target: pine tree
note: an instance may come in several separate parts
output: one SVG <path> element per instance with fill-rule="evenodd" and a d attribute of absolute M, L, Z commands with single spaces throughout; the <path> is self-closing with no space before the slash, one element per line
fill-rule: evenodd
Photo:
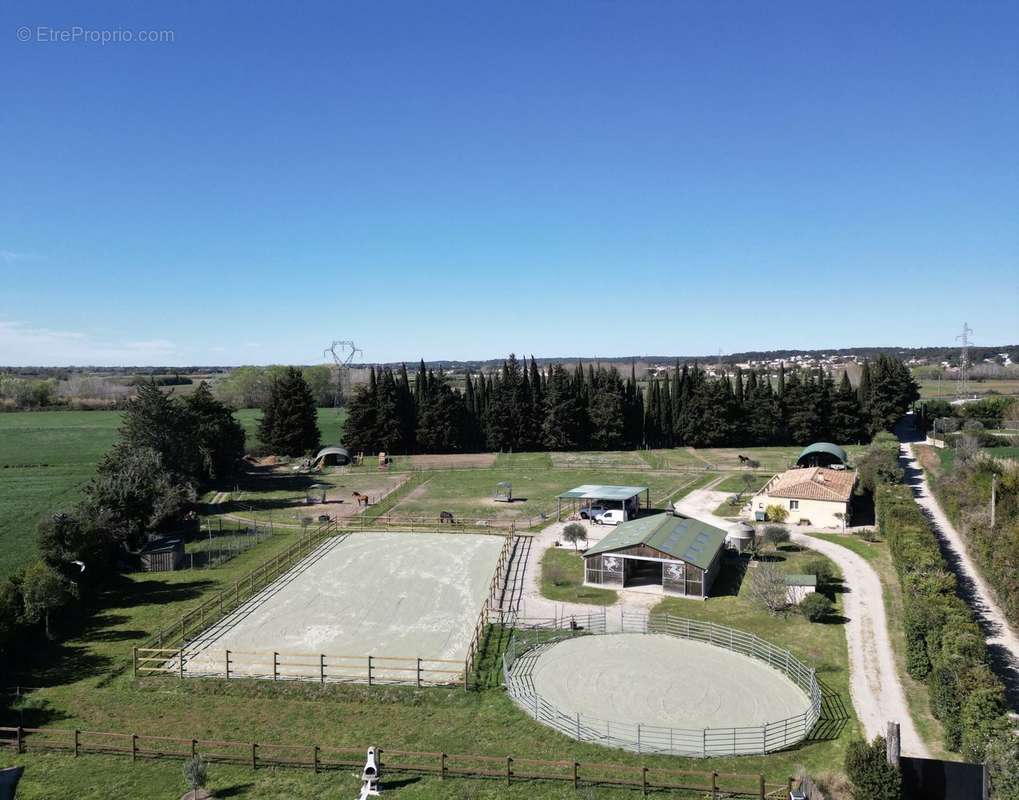
<path fill-rule="evenodd" d="M 318 449 L 320 442 L 320 434 L 317 424 L 317 410 L 314 398 L 299 369 L 288 366 L 281 376 L 273 379 L 270 384 L 269 398 L 262 418 L 259 423 L 259 438 L 263 444 L 278 455 L 299 456 Z"/>

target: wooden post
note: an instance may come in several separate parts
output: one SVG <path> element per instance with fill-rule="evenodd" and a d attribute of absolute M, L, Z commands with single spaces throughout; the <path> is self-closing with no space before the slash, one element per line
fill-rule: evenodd
<path fill-rule="evenodd" d="M 422 658 L 418 657 L 416 663 L 416 679 L 417 687 L 421 689 L 421 659 Z"/>
<path fill-rule="evenodd" d="M 717 800 L 718 786 L 717 782 L 718 774 L 717 770 L 710 773 L 711 791 L 712 800 Z"/>
<path fill-rule="evenodd" d="M 138 674 L 138 648 L 134 646 L 133 651 L 133 675 L 137 680 Z"/>
<path fill-rule="evenodd" d="M 447 757 L 444 752 L 440 754 L 440 780 L 445 780 L 447 768 L 446 767 L 446 761 Z"/>
<path fill-rule="evenodd" d="M 763 774 L 759 774 L 759 796 L 760 800 L 765 800 L 766 796 L 765 778 Z"/>
<path fill-rule="evenodd" d="M 225 651 L 225 669 L 226 679 L 229 680 L 230 678 L 230 652 L 227 648 Z"/>
<path fill-rule="evenodd" d="M 506 756 L 506 779 L 507 785 L 511 785 L 512 773 L 512 766 L 513 758 L 510 756 Z"/>
<path fill-rule="evenodd" d="M 372 686 L 373 681 L 372 670 L 372 664 L 373 658 L 370 654 L 368 657 L 368 685 Z"/>
<path fill-rule="evenodd" d="M 191 758 L 194 759 L 197 755 L 197 750 L 198 740 L 193 738 L 191 741 Z"/>
<path fill-rule="evenodd" d="M 319 771 L 319 755 L 320 749 L 318 745 L 315 745 L 313 751 L 313 770 L 316 775 Z"/>
<path fill-rule="evenodd" d="M 138 737 L 137 734 L 132 734 L 131 737 L 132 757 L 132 761 L 137 761 L 137 741 Z"/>
<path fill-rule="evenodd" d="M 179 672 L 179 676 L 182 681 L 184 677 L 185 666 L 184 663 L 184 652 L 182 648 L 178 652 Z"/>
<path fill-rule="evenodd" d="M 180 633 L 182 644 L 185 639 L 185 618 L 183 615 L 181 618 L 181 633 Z"/>
<path fill-rule="evenodd" d="M 76 728 L 74 731 L 74 757 L 77 758 L 80 752 L 80 730 Z"/>
<path fill-rule="evenodd" d="M 320 671 L 320 684 L 324 685 L 325 681 L 325 655 L 320 653 L 319 663 Z"/>
<path fill-rule="evenodd" d="M 900 737 L 900 725 L 896 722 L 887 722 L 886 754 L 887 762 L 898 769 L 900 765 L 901 746 Z"/>
<path fill-rule="evenodd" d="M 579 772 L 580 766 L 579 762 L 575 761 L 573 763 L 573 785 L 576 791 L 579 787 Z"/>
<path fill-rule="evenodd" d="M 251 743 L 251 766 L 253 770 L 257 769 L 257 743 Z"/>
<path fill-rule="evenodd" d="M 644 765 L 641 769 L 641 779 L 642 793 L 645 797 L 648 793 L 648 785 L 647 776 L 648 768 Z"/>
<path fill-rule="evenodd" d="M 19 725 L 16 730 L 16 752 L 19 754 L 23 754 L 25 751 L 24 747 L 23 732 L 23 728 Z"/>
<path fill-rule="evenodd" d="M 279 653 L 274 651 L 273 654 L 273 681 L 277 681 L 278 677 Z"/>

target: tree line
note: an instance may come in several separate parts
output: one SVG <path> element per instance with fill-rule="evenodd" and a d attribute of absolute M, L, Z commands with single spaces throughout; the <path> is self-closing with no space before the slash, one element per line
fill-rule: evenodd
<path fill-rule="evenodd" d="M 412 380 L 407 367 L 370 369 L 368 384 L 357 388 L 349 402 L 343 438 L 346 447 L 361 452 L 423 453 L 509 451 L 782 445 L 824 440 L 846 443 L 867 442 L 877 431 L 888 430 L 920 395 L 907 366 L 886 355 L 863 365 L 859 386 L 853 388 L 845 372 L 838 383 L 824 370 L 779 372 L 775 380 L 764 371 L 738 369 L 714 379 L 698 366 L 676 364 L 673 374 L 640 385 L 633 370 L 625 380 L 616 368 L 579 364 L 571 371 L 556 363 L 539 370 L 534 358 L 523 362 L 511 354 L 496 373 L 467 374 L 462 391 L 453 387 L 446 378 L 420 363 Z"/>

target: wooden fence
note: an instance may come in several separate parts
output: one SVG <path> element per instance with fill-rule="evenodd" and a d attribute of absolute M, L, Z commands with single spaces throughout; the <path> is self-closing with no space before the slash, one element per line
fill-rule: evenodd
<path fill-rule="evenodd" d="M 200 605 L 182 615 L 178 624 L 160 629 L 141 645 L 139 649 L 159 649 L 186 644 L 189 638 L 203 632 L 211 625 L 220 620 L 310 554 L 327 538 L 338 533 L 335 524 L 331 522 L 317 526 L 313 531 L 302 534 L 290 547 L 259 565 L 228 587 Z"/>
<path fill-rule="evenodd" d="M 571 784 L 576 790 L 584 786 L 615 786 L 641 790 L 645 795 L 653 791 L 696 793 L 701 797 L 780 798 L 787 798 L 796 783 L 792 777 L 783 783 L 768 783 L 764 776 L 710 771 L 677 770 L 663 767 L 465 754 L 377 749 L 382 774 L 389 772 L 435 775 L 441 780 L 449 778 L 484 778 L 505 781 L 550 781 Z M 315 772 L 359 770 L 364 764 L 366 748 L 347 748 L 305 744 L 285 744 L 143 735 L 132 733 L 85 731 L 81 729 L 0 727 L 0 747 L 21 754 L 33 752 L 63 752 L 77 757 L 88 754 L 112 755 L 140 759 L 190 758 L 200 754 L 207 762 L 238 764 L 256 769 L 265 767 L 310 769 Z"/>
<path fill-rule="evenodd" d="M 167 674 L 179 677 L 255 678 L 277 681 L 315 681 L 323 684 L 345 682 L 376 684 L 414 685 L 418 687 L 466 685 L 468 677 L 460 660 L 411 657 L 270 652 L 266 651 L 200 650 L 190 651 L 186 648 L 135 648 L 133 656 L 134 676 L 139 677 Z"/>
<path fill-rule="evenodd" d="M 484 643 L 484 635 L 490 622 L 492 606 L 500 592 L 500 588 L 505 581 L 513 549 L 514 535 L 507 535 L 501 549 L 496 568 L 491 581 L 485 602 L 476 621 L 469 644 L 463 667 L 465 678 L 465 687 L 467 678 L 474 673 L 478 655 Z"/>

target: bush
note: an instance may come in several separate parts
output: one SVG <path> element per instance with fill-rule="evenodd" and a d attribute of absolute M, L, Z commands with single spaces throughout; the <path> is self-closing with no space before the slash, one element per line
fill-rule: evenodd
<path fill-rule="evenodd" d="M 783 527 L 776 525 L 769 525 L 764 528 L 761 538 L 763 544 L 772 548 L 776 548 L 781 544 L 789 542 L 790 538 L 789 531 Z"/>
<path fill-rule="evenodd" d="M 202 789 L 206 786 L 207 778 L 207 765 L 200 755 L 196 755 L 184 762 L 183 771 L 185 780 L 192 794 L 196 797 L 198 789 Z"/>
<path fill-rule="evenodd" d="M 995 800 L 1019 800 L 1019 740 L 1009 732 L 999 732 L 987 745 L 985 750 L 990 786 L 990 796 Z"/>
<path fill-rule="evenodd" d="M 798 607 L 803 616 L 811 622 L 821 622 L 831 617 L 834 612 L 834 604 L 824 595 L 814 592 L 806 596 L 800 603 Z"/>
<path fill-rule="evenodd" d="M 942 722 L 946 749 L 964 752 L 967 758 L 981 760 L 988 744 L 1007 721 L 1003 699 L 1003 685 L 989 668 L 986 643 L 969 607 L 957 596 L 957 580 L 946 568 L 936 536 L 919 510 L 908 487 L 883 485 L 876 491 L 875 504 L 881 529 L 887 541 L 903 591 L 907 670 L 913 677 L 926 680 L 933 714 Z"/>
<path fill-rule="evenodd" d="M 851 784 L 854 800 L 900 800 L 902 793 L 900 771 L 887 762 L 885 738 L 878 736 L 871 745 L 859 740 L 853 741 L 848 745 L 844 762 L 845 771 Z"/>
<path fill-rule="evenodd" d="M 780 523 L 784 523 L 788 517 L 788 511 L 785 507 L 778 504 L 773 504 L 766 507 L 766 520 Z"/>
<path fill-rule="evenodd" d="M 819 586 L 830 584 L 836 577 L 836 571 L 834 565 L 828 560 L 818 558 L 805 563 L 802 571 L 806 574 L 812 574 L 817 577 Z"/>

